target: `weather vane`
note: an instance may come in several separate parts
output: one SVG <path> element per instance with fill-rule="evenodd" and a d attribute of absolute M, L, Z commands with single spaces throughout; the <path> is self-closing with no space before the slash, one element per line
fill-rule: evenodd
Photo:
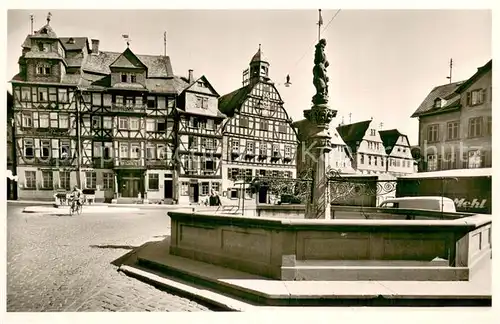
<path fill-rule="evenodd" d="M 131 40 L 132 39 L 130 39 L 128 34 L 123 34 L 122 36 L 126 41 L 127 47 L 129 47 Z"/>

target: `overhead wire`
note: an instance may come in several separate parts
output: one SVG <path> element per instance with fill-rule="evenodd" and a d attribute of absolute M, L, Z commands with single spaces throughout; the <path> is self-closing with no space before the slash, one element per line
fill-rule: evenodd
<path fill-rule="evenodd" d="M 297 62 L 293 68 L 292 67 L 292 71 L 297 67 L 300 62 L 305 56 L 305 55 L 309 53 L 309 49 L 315 45 L 317 43 L 315 42 L 309 46 L 307 50 Z M 341 10 L 342 9 L 338 9 L 334 16 L 333 16 L 327 24 L 323 29 L 322 32 L 325 32 L 333 21 L 337 16 Z"/>

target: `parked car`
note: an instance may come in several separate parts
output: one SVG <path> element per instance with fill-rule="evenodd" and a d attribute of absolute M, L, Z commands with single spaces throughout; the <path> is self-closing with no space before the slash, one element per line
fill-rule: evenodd
<path fill-rule="evenodd" d="M 446 197 L 432 196 L 421 196 L 419 197 L 406 197 L 394 198 L 388 199 L 382 202 L 379 206 L 381 208 L 388 208 L 411 209 L 415 209 L 430 210 L 444 212 L 456 212 L 455 202 L 451 199 Z"/>

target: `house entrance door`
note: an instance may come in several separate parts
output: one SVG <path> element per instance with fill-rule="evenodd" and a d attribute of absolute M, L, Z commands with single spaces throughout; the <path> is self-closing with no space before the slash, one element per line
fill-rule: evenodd
<path fill-rule="evenodd" d="M 122 180 L 123 186 L 122 184 L 121 193 L 122 197 L 137 198 L 137 197 L 140 192 L 140 178 L 138 177 L 123 177 Z"/>

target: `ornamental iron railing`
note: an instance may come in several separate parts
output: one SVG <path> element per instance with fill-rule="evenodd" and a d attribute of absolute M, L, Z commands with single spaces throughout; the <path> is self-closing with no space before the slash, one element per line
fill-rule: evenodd
<path fill-rule="evenodd" d="M 364 205 L 366 204 L 375 206 L 379 197 L 386 197 L 395 194 L 397 183 L 397 179 L 390 180 L 370 179 L 362 177 L 345 177 L 341 176 L 340 171 L 333 169 L 327 169 L 327 175 L 329 183 L 328 188 L 332 204 L 347 204 L 345 203 L 356 205 L 360 204 Z"/>
<path fill-rule="evenodd" d="M 257 192 L 263 190 L 267 191 L 267 195 L 272 195 L 278 198 L 279 201 L 283 203 L 299 203 L 297 204 L 306 203 L 311 197 L 313 180 L 312 175 L 312 170 L 307 170 L 299 174 L 297 178 L 276 177 L 268 176 L 259 176 L 254 178 L 251 183 L 252 191 Z"/>

